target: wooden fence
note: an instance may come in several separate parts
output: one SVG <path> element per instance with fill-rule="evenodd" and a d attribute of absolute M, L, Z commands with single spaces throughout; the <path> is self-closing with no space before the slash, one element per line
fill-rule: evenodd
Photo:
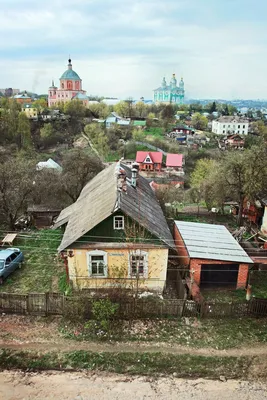
<path fill-rule="evenodd" d="M 64 303 L 65 299 L 64 295 L 57 293 L 32 293 L 26 294 L 0 293 L 0 313 L 8 313 L 38 315 L 62 315 L 64 311 Z"/>
<path fill-rule="evenodd" d="M 129 300 L 118 301 L 119 305 L 118 314 L 120 318 L 127 318 L 131 317 L 140 318 L 188 317 L 209 318 L 253 317 L 267 317 L 267 299 L 262 299 L 254 298 L 248 302 L 232 302 L 228 303 L 212 302 L 205 302 L 199 304 L 191 300 L 181 299 L 177 299 L 151 300 L 147 299 Z M 40 315 L 67 315 L 71 312 L 75 314 L 79 313 L 86 318 L 90 318 L 92 303 L 95 299 L 87 296 L 67 296 L 57 293 L 32 293 L 26 294 L 0 293 L 0 313 L 4 313 L 9 314 L 13 313 L 17 314 Z"/>

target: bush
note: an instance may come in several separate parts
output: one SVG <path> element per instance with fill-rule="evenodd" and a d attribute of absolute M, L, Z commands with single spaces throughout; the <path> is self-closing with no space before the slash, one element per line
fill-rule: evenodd
<path fill-rule="evenodd" d="M 114 318 L 114 317 L 118 310 L 119 306 L 120 305 L 112 303 L 109 299 L 100 299 L 92 302 L 92 312 L 93 320 L 89 321 L 85 326 L 85 328 L 88 328 L 94 332 L 97 336 L 107 336 L 110 334 L 112 326 L 111 327 L 111 322 Z"/>

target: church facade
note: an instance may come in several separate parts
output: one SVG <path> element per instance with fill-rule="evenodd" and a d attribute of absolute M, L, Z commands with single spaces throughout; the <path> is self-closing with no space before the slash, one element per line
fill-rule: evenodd
<path fill-rule="evenodd" d="M 179 86 L 177 86 L 177 80 L 175 76 L 175 74 L 173 74 L 172 78 L 169 85 L 168 86 L 165 77 L 163 78 L 161 86 L 153 91 L 154 92 L 154 96 L 153 98 L 155 103 L 168 103 L 183 104 L 184 102 L 185 93 L 184 84 L 183 78 L 182 77 L 179 83 Z"/>
<path fill-rule="evenodd" d="M 65 103 L 74 99 L 80 100 L 86 107 L 88 104 L 88 97 L 86 96 L 86 92 L 82 88 L 82 81 L 77 73 L 74 70 L 73 72 L 71 60 L 70 58 L 68 61 L 68 69 L 64 72 L 60 78 L 60 84 L 59 88 L 54 85 L 54 81 L 52 81 L 52 86 L 48 90 L 48 107 L 54 106 L 58 103 Z"/>

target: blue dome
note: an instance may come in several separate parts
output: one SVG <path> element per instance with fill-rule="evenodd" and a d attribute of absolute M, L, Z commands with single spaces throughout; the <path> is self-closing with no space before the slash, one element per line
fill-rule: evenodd
<path fill-rule="evenodd" d="M 79 76 L 76 72 L 71 69 L 69 69 L 65 71 L 62 75 L 60 79 L 60 80 L 62 79 L 77 80 L 81 80 Z"/>

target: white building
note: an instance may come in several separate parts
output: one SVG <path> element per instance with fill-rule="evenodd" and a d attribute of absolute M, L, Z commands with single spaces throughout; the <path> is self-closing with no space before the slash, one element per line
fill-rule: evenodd
<path fill-rule="evenodd" d="M 236 116 L 222 116 L 212 122 L 212 132 L 216 134 L 222 135 L 235 134 L 248 135 L 249 121 L 248 119 Z"/>

